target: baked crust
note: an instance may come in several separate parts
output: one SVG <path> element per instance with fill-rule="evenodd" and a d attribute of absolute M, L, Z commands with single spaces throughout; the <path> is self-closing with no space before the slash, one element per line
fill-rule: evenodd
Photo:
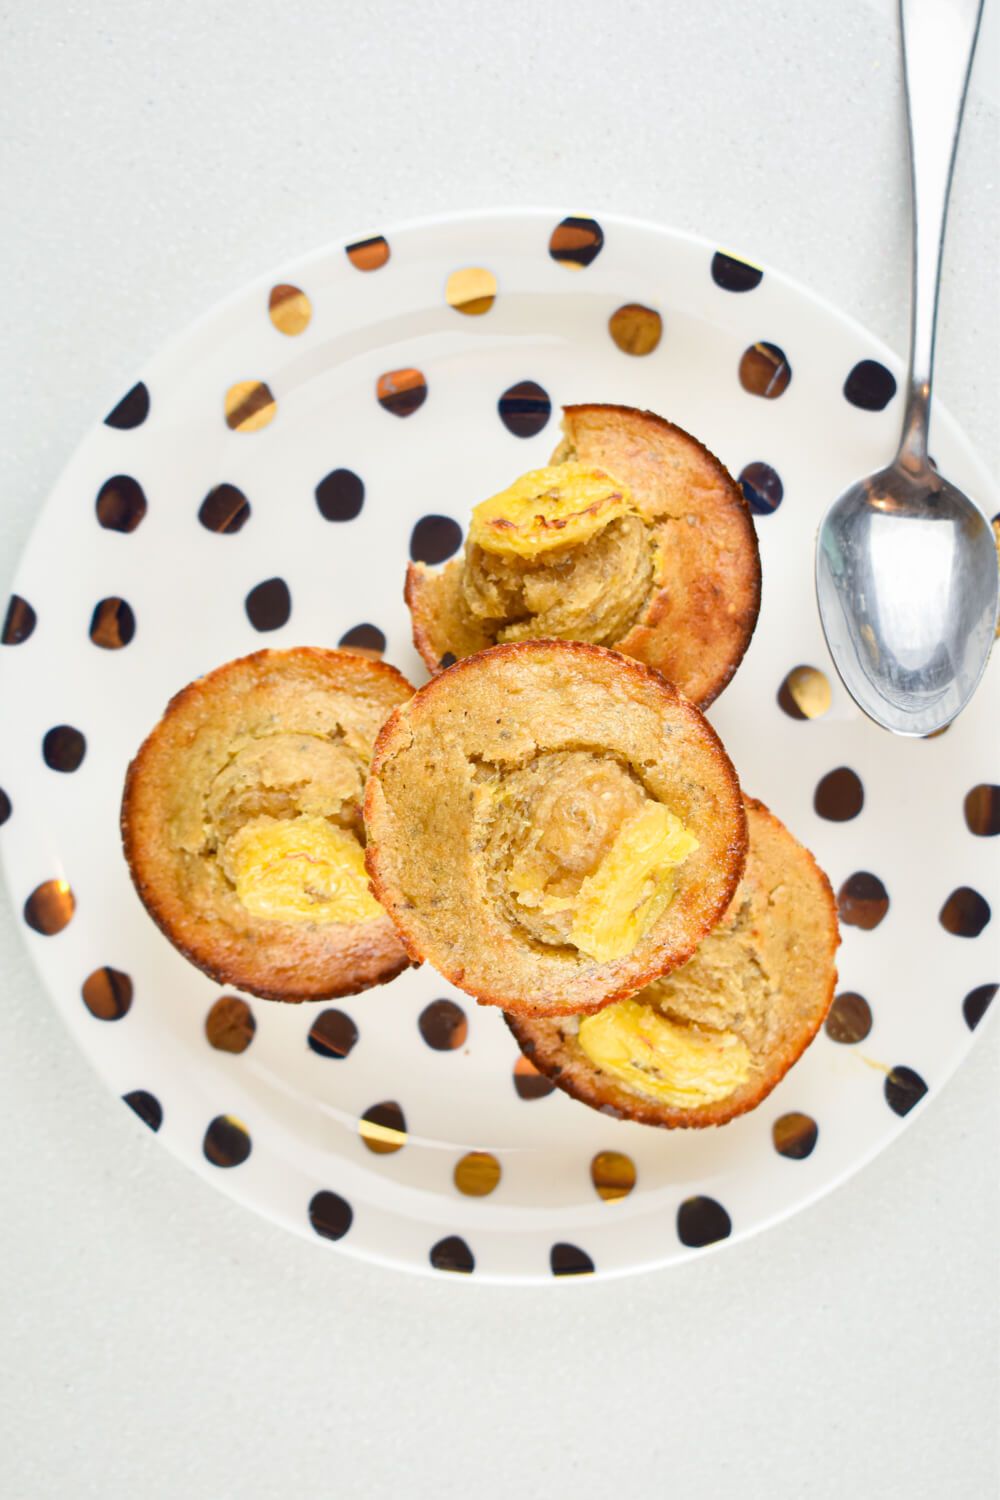
<path fill-rule="evenodd" d="M 727 1097 L 693 1108 L 680 1108 L 637 1093 L 594 1064 L 581 1049 L 574 1030 L 575 1020 L 539 1019 L 509 1014 L 506 1020 L 525 1056 L 564 1092 L 595 1109 L 618 1118 L 668 1128 L 694 1128 L 721 1125 L 757 1107 L 767 1097 L 814 1039 L 832 1003 L 836 984 L 835 952 L 840 940 L 836 904 L 829 881 L 812 856 L 763 803 L 747 797 L 750 845 L 745 874 L 719 930 L 734 922 L 742 909 L 754 949 L 780 973 L 772 1001 L 772 1033 L 764 1044 L 758 1042 L 749 1079 Z M 783 903 L 781 917 L 775 917 L 770 905 L 779 891 Z"/>
<path fill-rule="evenodd" d="M 683 963 L 725 912 L 743 870 L 746 854 L 746 820 L 736 774 L 718 737 L 696 707 L 649 667 L 604 648 L 575 641 L 512 642 L 464 659 L 426 685 L 389 717 L 376 742 L 366 791 L 367 863 L 373 891 L 396 923 L 412 959 L 430 961 L 447 979 L 485 1003 L 537 1016 L 569 1015 L 600 1009 Z M 542 757 L 570 753 L 614 762 L 651 799 L 666 804 L 701 844 L 678 870 L 672 902 L 626 957 L 600 963 L 573 948 L 534 941 L 507 914 L 487 857 L 491 808 L 505 780 Z"/>
<path fill-rule="evenodd" d="M 358 922 L 284 922 L 251 914 L 208 860 L 184 847 L 178 829 L 201 817 L 212 779 L 226 763 L 233 742 L 249 742 L 264 723 L 324 741 L 345 730 L 369 748 L 384 718 L 413 692 L 412 685 L 391 665 L 345 652 L 304 647 L 283 651 L 264 650 L 226 664 L 187 686 L 174 697 L 128 768 L 121 811 L 123 849 L 135 887 L 149 914 L 179 952 L 214 980 L 266 999 L 290 1002 L 336 998 L 388 981 L 407 967 L 409 961 L 391 921 L 384 914 Z"/>
<path fill-rule="evenodd" d="M 734 675 L 752 636 L 760 608 L 761 570 L 754 522 L 741 489 L 718 459 L 696 438 L 654 413 L 618 405 L 588 404 L 564 408 L 564 438 L 550 460 L 557 464 L 571 459 L 600 466 L 628 485 L 648 525 L 656 556 L 655 584 L 637 620 L 625 635 L 609 645 L 657 669 L 702 709 L 713 701 Z M 436 571 L 416 562 L 408 567 L 404 595 L 411 612 L 414 644 L 432 673 L 440 670 L 446 655 L 461 658 L 493 644 L 461 604 L 463 557 Z"/>

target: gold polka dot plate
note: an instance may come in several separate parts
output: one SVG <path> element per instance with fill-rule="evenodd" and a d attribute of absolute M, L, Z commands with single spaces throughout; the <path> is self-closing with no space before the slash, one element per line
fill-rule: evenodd
<path fill-rule="evenodd" d="M 80 1046 L 130 1112 L 121 1113 L 225 1193 L 328 1250 L 457 1281 L 566 1284 L 673 1264 L 785 1218 L 850 1175 L 930 1104 L 984 1025 L 1000 978 L 1000 900 L 997 663 L 967 713 L 942 736 L 895 740 L 862 717 L 839 684 L 824 647 L 812 585 L 815 526 L 829 500 L 891 455 L 900 418 L 902 366 L 875 338 L 827 304 L 735 249 L 572 206 L 370 226 L 263 279 L 209 314 L 114 391 L 46 503 L 0 614 L 0 842 L 9 888 L 41 980 Z M 501 1016 L 453 989 L 425 965 L 385 988 L 333 1003 L 280 1006 L 214 986 L 166 943 L 135 896 L 121 853 L 117 814 L 126 765 L 172 694 L 203 671 L 261 646 L 338 645 L 384 658 L 421 682 L 401 589 L 408 560 L 440 564 L 460 549 L 471 506 L 545 463 L 558 441 L 561 406 L 596 401 L 650 408 L 699 436 L 740 479 L 759 533 L 764 593 L 759 625 L 740 671 L 710 712 L 749 793 L 766 801 L 828 871 L 843 917 L 836 1005 L 813 1045 L 759 1109 L 718 1130 L 667 1132 L 617 1120 L 575 1103 L 520 1058 Z M 990 515 L 1000 509 L 987 474 L 953 420 L 935 411 L 934 458 Z"/>

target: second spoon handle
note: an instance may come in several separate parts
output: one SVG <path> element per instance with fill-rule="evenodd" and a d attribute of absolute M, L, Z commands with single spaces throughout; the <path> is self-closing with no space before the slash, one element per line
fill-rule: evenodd
<path fill-rule="evenodd" d="M 949 191 L 967 87 L 984 0 L 899 0 L 900 20 L 909 129 L 913 230 L 910 363 L 905 412 L 898 461 L 913 472 L 925 470 L 940 271 Z"/>

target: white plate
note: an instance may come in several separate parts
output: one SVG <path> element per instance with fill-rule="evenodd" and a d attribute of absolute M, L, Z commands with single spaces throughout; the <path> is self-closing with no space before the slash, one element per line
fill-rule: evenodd
<path fill-rule="evenodd" d="M 899 363 L 861 328 L 777 275 L 718 265 L 713 245 L 619 218 L 560 237 L 591 263 L 574 268 L 549 253 L 559 214 L 511 210 L 386 229 L 390 253 L 330 247 L 241 292 L 168 347 L 143 372 L 149 411 L 139 391 L 82 443 L 41 514 L 14 586 L 36 615 L 14 609 L 0 666 L 4 731 L 0 779 L 13 809 L 0 837 L 14 903 L 38 921 L 76 896 L 74 916 L 58 934 L 24 930 L 46 986 L 77 1040 L 115 1093 L 131 1098 L 168 1147 L 223 1191 L 290 1228 L 367 1259 L 421 1271 L 475 1267 L 471 1280 L 542 1281 L 559 1272 L 628 1273 L 701 1253 L 694 1241 L 736 1239 L 793 1212 L 849 1175 L 895 1136 L 923 1090 L 936 1091 L 972 1043 L 971 1024 L 1000 975 L 994 922 L 974 937 L 949 932 L 938 917 L 953 892 L 967 888 L 998 908 L 997 846 L 968 826 L 965 797 L 996 774 L 996 663 L 972 707 L 945 735 L 924 742 L 894 739 L 866 722 L 834 679 L 831 708 L 818 719 L 793 719 L 777 701 L 786 674 L 804 664 L 831 678 L 810 582 L 815 524 L 831 497 L 890 456 L 900 416 L 900 394 L 875 411 L 846 400 L 843 387 L 859 362 L 872 359 L 900 376 Z M 116 818 L 125 765 L 173 692 L 202 671 L 263 645 L 335 644 L 361 624 L 385 633 L 387 658 L 422 681 L 400 589 L 413 534 L 432 547 L 456 528 L 418 525 L 429 514 L 464 522 L 471 504 L 545 461 L 557 438 L 561 403 L 598 400 L 650 407 L 699 435 L 735 472 L 767 463 L 784 485 L 780 508 L 758 519 L 764 579 L 761 621 L 741 671 L 711 713 L 748 791 L 766 800 L 828 870 L 836 891 L 858 872 L 882 881 L 889 907 L 875 928 L 844 925 L 839 990 L 865 997 L 873 1017 L 869 1036 L 850 1044 L 823 1034 L 759 1110 L 720 1130 L 668 1133 L 607 1119 L 556 1092 L 525 1099 L 514 1085 L 517 1051 L 500 1015 L 453 991 L 427 966 L 339 1006 L 250 1003 L 257 1030 L 242 1053 L 212 1047 L 205 1016 L 221 992 L 172 950 L 139 906 L 120 853 Z M 993 512 L 989 478 L 952 420 L 936 411 L 932 447 L 944 472 Z M 793 378 L 776 400 L 741 388 L 741 355 L 759 340 L 784 350 Z M 552 399 L 552 419 L 530 438 L 510 432 L 497 407 L 504 392 L 530 380 Z M 640 304 L 662 317 L 662 340 L 643 358 L 620 350 L 608 320 L 624 304 Z M 266 382 L 277 406 L 258 431 L 229 430 L 225 394 L 241 381 Z M 813 797 L 826 774 L 846 766 L 860 779 L 863 809 L 843 822 L 819 816 Z M 116 1021 L 98 1018 L 83 1000 L 83 983 L 106 967 L 131 979 L 131 1005 Z M 462 1046 L 434 1051 L 418 1025 L 425 1006 L 444 997 L 460 1006 L 468 1025 Z M 198 521 L 202 500 L 222 482 L 240 488 L 251 508 L 241 529 L 217 534 Z M 405 1116 L 405 1145 L 374 1155 L 358 1132 L 363 1112 L 395 1100 Z M 427 400 L 403 418 L 375 399 L 379 376 L 407 367 L 424 373 Z M 315 487 L 339 469 L 363 480 L 363 505 L 353 520 L 324 518 Z M 128 601 L 136 628 L 124 648 L 100 648 L 89 636 L 96 605 L 107 598 Z M 476 316 L 448 304 L 449 276 L 475 266 L 497 278 L 494 303 Z M 329 1009 L 351 1017 L 358 1040 L 345 1058 L 312 1050 L 309 1031 Z M 629 1157 L 637 1175 L 632 1192 L 610 1200 L 595 1190 L 591 1161 L 605 1151 Z M 468 1151 L 490 1152 L 502 1174 L 489 1195 L 469 1197 L 455 1183 L 456 1166 Z M 785 1156 L 774 1147 L 776 1121 L 806 1115 L 819 1131 L 809 1155 Z M 330 515 L 354 511 L 361 487 L 340 477 L 320 491 Z M 281 583 L 263 591 L 256 629 L 244 604 L 254 587 L 279 578 L 288 587 L 291 614 L 283 624 Z M 1000 790 L 973 798 L 971 823 L 995 828 Z M 288 300 L 268 315 L 274 284 L 300 288 L 309 300 Z M 98 1012 L 114 999 L 98 975 L 86 988 Z M 951 904 L 965 924 L 985 912 L 970 895 Z M 887 396 L 892 382 L 876 367 L 864 387 Z M 801 1154 L 814 1132 L 799 1120 L 789 1136 Z"/>

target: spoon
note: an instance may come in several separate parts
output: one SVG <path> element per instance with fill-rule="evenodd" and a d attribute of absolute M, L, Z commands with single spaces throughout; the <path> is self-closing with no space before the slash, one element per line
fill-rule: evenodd
<path fill-rule="evenodd" d="M 889 466 L 851 485 L 827 511 L 817 539 L 816 589 L 822 625 L 836 668 L 852 697 L 871 719 L 897 734 L 923 737 L 945 727 L 966 706 L 981 679 L 994 637 L 998 603 L 998 558 L 990 525 L 976 504 L 937 472 L 927 448 L 938 292 L 946 212 L 957 141 L 983 0 L 899 0 L 909 128 L 913 216 L 911 345 L 904 420 L 898 452 Z"/>

